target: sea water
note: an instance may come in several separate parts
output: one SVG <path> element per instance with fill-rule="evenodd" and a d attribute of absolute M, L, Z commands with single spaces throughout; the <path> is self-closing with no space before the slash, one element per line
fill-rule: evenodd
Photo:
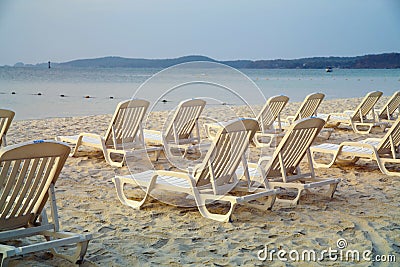
<path fill-rule="evenodd" d="M 209 84 L 192 84 L 183 90 L 168 94 L 164 92 L 171 88 L 172 82 L 178 77 L 171 75 L 168 82 L 159 81 L 142 88 L 138 95 L 137 91 L 142 84 L 156 75 L 162 69 L 138 68 L 58 68 L 18 67 L 0 67 L 0 108 L 15 110 L 17 120 L 109 114 L 113 113 L 118 102 L 137 96 L 148 99 L 152 102 L 160 101 L 155 109 L 170 109 L 177 105 L 179 99 L 202 96 L 223 99 L 214 103 L 221 104 L 238 105 L 243 104 L 239 99 L 245 99 L 247 104 L 261 104 L 270 96 L 283 94 L 289 96 L 290 101 L 302 101 L 307 94 L 314 92 L 321 92 L 325 94 L 327 99 L 361 97 L 370 91 L 379 90 L 387 96 L 400 89 L 400 69 L 335 69 L 329 73 L 322 69 L 244 69 L 238 70 L 249 78 L 249 83 L 260 89 L 260 94 L 256 92 L 254 88 L 248 89 L 238 84 L 238 93 L 243 98 L 225 96 L 226 91 L 219 91 Z M 210 74 L 203 70 L 200 74 L 186 73 L 184 74 L 194 81 L 207 80 Z M 229 71 L 218 83 L 228 83 L 229 88 L 236 87 L 228 82 L 236 79 Z"/>

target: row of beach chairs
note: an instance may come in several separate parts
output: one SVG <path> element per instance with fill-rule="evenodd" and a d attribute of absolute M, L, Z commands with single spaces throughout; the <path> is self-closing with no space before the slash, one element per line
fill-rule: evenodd
<path fill-rule="evenodd" d="M 374 105 L 383 93 L 373 92 L 368 94 L 353 113 L 346 112 L 351 121 L 335 121 L 337 114 L 329 114 L 322 120 L 316 112 L 323 98 L 323 94 L 312 94 L 305 99 L 295 116 L 280 120 L 280 113 L 288 101 L 286 96 L 271 97 L 256 118 L 242 118 L 207 126 L 210 144 L 202 162 L 186 172 L 155 170 L 150 170 L 132 175 L 118 175 L 113 179 L 119 200 L 124 204 L 139 209 L 154 190 L 161 190 L 184 193 L 194 200 L 202 216 L 219 221 L 229 221 L 236 204 L 245 204 L 265 210 L 272 208 L 275 201 L 297 204 L 302 191 L 317 187 L 328 186 L 327 195 L 332 198 L 340 179 L 334 178 L 321 179 L 315 176 L 314 167 L 330 167 L 335 162 L 355 163 L 360 157 L 376 160 L 380 169 L 388 175 L 399 175 L 386 169 L 385 163 L 398 163 L 398 148 L 400 144 L 400 119 L 393 120 L 400 103 L 398 91 L 388 102 L 382 112 L 374 113 Z M 1 131 L 0 170 L 0 242 L 25 236 L 40 235 L 46 237 L 46 242 L 18 247 L 14 244 L 0 245 L 2 264 L 6 266 L 10 257 L 37 251 L 50 249 L 53 254 L 63 257 L 75 263 L 82 263 L 91 235 L 60 232 L 54 189 L 54 185 L 71 150 L 67 145 L 56 141 L 37 141 L 7 146 L 5 136 L 14 116 L 13 112 L 1 110 L 0 127 Z M 86 145 L 102 150 L 107 161 L 113 166 L 120 167 L 130 151 L 137 149 L 156 153 L 156 159 L 161 151 L 168 152 L 171 148 L 186 149 L 200 143 L 198 120 L 206 103 L 199 99 L 184 101 L 177 108 L 169 126 L 162 132 L 142 130 L 142 121 L 149 105 L 147 101 L 134 99 L 119 103 L 105 136 L 86 133 L 71 137 L 56 137 L 60 141 L 67 141 L 76 145 L 70 156 L 76 154 L 80 145 Z M 323 144 L 312 146 L 315 139 L 329 123 L 335 127 L 342 123 L 350 125 L 356 133 L 370 132 L 370 123 L 379 127 L 392 125 L 383 138 L 369 138 L 361 142 L 347 142 L 340 144 Z M 252 142 L 258 147 L 264 134 L 281 136 L 271 157 L 261 157 L 257 163 L 247 162 L 246 152 Z M 140 201 L 132 200 L 125 195 L 124 188 L 125 183 L 145 189 L 145 197 Z M 226 214 L 214 213 L 207 208 L 207 204 L 214 201 L 227 202 L 230 207 Z M 71 256 L 60 254 L 55 248 L 77 243 L 76 253 Z M 333 160 L 327 164 L 317 163 L 315 154 L 333 154 Z M 279 197 L 283 189 L 294 189 L 298 192 L 293 199 Z M 49 199 L 52 220 L 48 220 L 44 207 Z M 302 170 L 300 163 L 305 158 L 307 162 L 308 171 Z M 114 162 L 113 154 L 122 155 L 122 161 Z M 367 131 L 358 129 L 367 125 Z M 212 128 L 216 133 L 210 134 Z"/>

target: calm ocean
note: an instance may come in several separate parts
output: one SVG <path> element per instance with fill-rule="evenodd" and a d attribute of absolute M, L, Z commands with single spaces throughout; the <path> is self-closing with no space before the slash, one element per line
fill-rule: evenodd
<path fill-rule="evenodd" d="M 112 114 L 118 101 L 131 98 L 142 83 L 160 71 L 160 69 L 135 69 L 127 68 L 79 69 L 75 68 L 67 69 L 53 68 L 49 69 L 35 68 L 0 67 L 0 108 L 7 108 L 15 111 L 17 120 L 78 116 L 104 114 Z M 318 91 L 325 93 L 327 99 L 354 97 L 362 97 L 368 92 L 374 90 L 380 90 L 387 96 L 400 89 L 400 69 L 335 69 L 329 74 L 325 70 L 283 69 L 245 69 L 241 71 L 250 78 L 249 85 L 253 82 L 259 87 L 265 98 L 275 95 L 284 94 L 290 97 L 290 101 L 302 101 L 307 94 Z M 169 109 L 176 105 L 180 99 L 203 96 L 217 98 L 222 102 L 235 105 L 243 104 L 234 97 L 225 97 L 226 92 L 222 91 L 218 93 L 215 87 L 206 89 L 207 85 L 188 86 L 187 90 L 177 90 L 175 95 L 171 93 L 163 95 L 170 88 L 177 73 L 168 73 L 169 82 L 165 83 L 160 79 L 143 87 L 136 96 L 148 99 L 152 102 L 163 99 L 172 101 L 166 104 L 158 104 L 156 109 Z M 262 104 L 265 100 L 256 92 L 239 84 L 238 92 L 249 104 Z M 189 81 L 206 81 L 210 74 L 205 69 L 199 73 L 190 73 Z M 229 71 L 216 83 L 232 88 L 232 84 L 226 85 L 225 81 L 236 80 Z"/>

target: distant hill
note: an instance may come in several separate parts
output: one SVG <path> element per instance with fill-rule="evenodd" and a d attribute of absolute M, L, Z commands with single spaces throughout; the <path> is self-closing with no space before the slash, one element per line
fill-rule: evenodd
<path fill-rule="evenodd" d="M 361 69 L 389 69 L 400 68 L 400 53 L 385 53 L 383 54 L 358 56 L 354 57 L 320 57 L 306 58 L 287 60 L 282 59 L 268 60 L 255 60 L 257 61 L 247 60 L 217 61 L 209 57 L 194 55 L 170 59 L 152 59 L 111 57 L 107 57 L 91 59 L 82 59 L 61 63 L 52 63 L 52 67 L 59 68 L 72 68 L 76 67 L 83 68 L 112 68 L 116 67 L 139 68 L 165 68 L 182 63 L 196 61 L 205 61 L 216 62 L 228 65 L 235 68 L 268 69 L 319 69 L 328 67 L 337 68 L 350 69 L 354 68 Z M 38 67 L 47 67 L 47 62 L 34 65 Z M 24 63 L 17 63 L 16 66 L 24 66 Z"/>
<path fill-rule="evenodd" d="M 108 57 L 92 59 L 84 59 L 76 60 L 58 64 L 57 67 L 85 67 L 102 68 L 106 67 L 109 68 L 118 67 L 141 68 L 164 68 L 172 66 L 178 64 L 187 62 L 198 61 L 216 61 L 208 57 L 202 56 L 187 56 L 171 59 L 136 59 L 117 57 Z"/>

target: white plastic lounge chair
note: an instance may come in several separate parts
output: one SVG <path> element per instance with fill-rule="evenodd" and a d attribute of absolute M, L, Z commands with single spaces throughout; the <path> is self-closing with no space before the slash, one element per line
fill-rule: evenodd
<path fill-rule="evenodd" d="M 15 112 L 11 111 L 12 110 L 0 109 L 0 146 L 6 146 L 6 135 L 10 125 L 15 115 Z"/>
<path fill-rule="evenodd" d="M 5 147 L 0 150 L 0 245 L 1 265 L 6 267 L 11 257 L 44 250 L 50 250 L 53 254 L 78 264 L 83 261 L 91 235 L 87 234 L 83 235 L 60 231 L 55 195 L 54 185 L 68 156 L 70 148 L 63 144 L 53 141 L 34 141 Z M 34 244 L 18 246 L 18 242 L 6 242 L 30 236 L 43 236 L 44 242 L 38 242 Z M 61 254 L 55 248 L 75 244 L 77 247 L 75 255 Z M 52 219 L 49 223 L 44 207 L 49 197 Z"/>
<path fill-rule="evenodd" d="M 384 130 L 387 126 L 387 122 L 378 122 L 375 114 L 374 107 L 376 103 L 380 98 L 382 96 L 382 92 L 378 91 L 374 91 L 367 94 L 362 101 L 355 110 L 347 110 L 342 113 L 320 114 L 318 116 L 326 120 L 326 126 L 336 128 L 341 124 L 351 126 L 354 132 L 361 134 L 368 134 L 373 127 L 380 126 Z M 367 119 L 367 114 L 371 114 L 372 119 Z"/>
<path fill-rule="evenodd" d="M 195 145 L 200 143 L 200 135 L 198 123 L 198 120 L 206 104 L 205 100 L 199 99 L 188 99 L 179 103 L 171 120 L 163 132 L 154 130 L 144 129 L 144 140 L 151 145 L 158 145 L 164 147 L 164 152 L 169 153 L 172 148 L 181 148 L 185 149 L 185 153 Z"/>
<path fill-rule="evenodd" d="M 400 108 L 400 91 L 396 91 L 392 96 L 382 108 L 375 113 L 377 113 L 377 117 L 379 121 L 394 121 L 395 119 L 394 113 L 395 113 L 397 109 L 397 113 L 399 112 Z"/>
<path fill-rule="evenodd" d="M 326 122 L 318 118 L 305 118 L 294 122 L 287 131 L 285 135 L 279 144 L 271 157 L 261 157 L 258 163 L 249 163 L 248 166 L 250 175 L 253 181 L 259 176 L 262 182 L 268 180 L 270 188 L 286 188 L 297 189 L 297 196 L 293 199 L 282 199 L 277 196 L 277 201 L 293 204 L 297 204 L 303 190 L 329 185 L 328 197 L 332 197 L 340 180 L 331 178 L 327 179 L 317 178 L 314 171 L 309 148 Z M 302 173 L 300 167 L 300 162 L 307 153 L 309 172 Z"/>
<path fill-rule="evenodd" d="M 294 116 L 288 116 L 284 121 L 282 124 L 282 128 L 287 129 L 288 129 L 291 124 L 295 121 L 313 116 L 317 116 L 317 110 L 320 105 L 322 102 L 325 96 L 323 93 L 313 93 L 308 95 L 307 95 L 298 110 Z"/>
<path fill-rule="evenodd" d="M 258 129 L 258 122 L 253 119 L 241 119 L 227 123 L 224 127 L 220 129 L 217 135 L 212 141 L 211 146 L 202 163 L 186 173 L 182 172 L 151 170 L 132 175 L 124 176 L 116 176 L 113 180 L 116 186 L 117 194 L 120 201 L 124 204 L 132 207 L 138 209 L 144 204 L 148 196 L 152 194 L 153 190 L 162 190 L 183 193 L 193 197 L 202 216 L 219 221 L 229 221 L 234 208 L 236 204 L 243 204 L 260 198 L 269 196 L 269 199 L 264 201 L 262 205 L 258 205 L 251 203 L 246 203 L 253 207 L 262 208 L 265 210 L 272 207 L 276 194 L 279 190 L 252 188 L 248 182 L 248 186 L 240 186 L 235 172 L 240 162 L 247 170 L 245 153 L 251 140 Z M 124 192 L 124 184 L 128 184 L 145 189 L 145 197 L 140 201 L 128 199 Z M 230 210 L 225 214 L 219 214 L 210 212 L 205 205 L 214 201 L 230 202 Z M 245 195 L 239 196 L 235 196 L 230 194 L 233 190 L 244 191 Z"/>
<path fill-rule="evenodd" d="M 280 115 L 283 109 L 289 101 L 289 97 L 282 95 L 274 96 L 269 98 L 264 106 L 256 118 L 259 122 L 260 126 L 260 131 L 257 131 L 253 139 L 254 144 L 259 147 L 271 146 L 276 140 L 278 136 L 282 133 L 282 129 Z M 274 123 L 277 119 L 277 123 L 274 127 Z"/>
<path fill-rule="evenodd" d="M 390 171 L 386 168 L 386 163 L 392 164 L 396 164 L 400 163 L 399 151 L 400 139 L 400 117 L 392 126 L 383 138 L 368 138 L 362 141 L 356 142 L 343 142 L 340 144 L 334 144 L 326 143 L 311 147 L 312 159 L 316 168 L 330 168 L 335 162 L 341 164 L 354 164 L 361 158 L 376 161 L 381 172 L 388 175 L 396 176 L 400 176 L 400 172 Z M 327 163 L 317 162 L 317 153 L 328 155 L 332 155 L 332 159 Z"/>
<path fill-rule="evenodd" d="M 274 96 L 269 98 L 259 113 L 256 118 L 259 122 L 260 126 L 260 131 L 257 131 L 253 139 L 253 143 L 258 147 L 264 147 L 272 145 L 273 143 L 282 131 L 281 125 L 280 114 L 283 109 L 289 101 L 289 97 L 282 95 Z M 220 127 L 220 123 L 209 123 L 204 125 L 205 127 L 207 136 L 213 138 Z M 276 125 L 273 123 L 278 120 Z"/>
<path fill-rule="evenodd" d="M 76 156 L 77 153 L 80 146 L 87 146 L 102 150 L 106 161 L 112 166 L 117 167 L 123 166 L 126 154 L 135 149 L 144 149 L 145 146 L 143 141 L 142 122 L 150 102 L 139 99 L 133 99 L 125 101 L 119 103 L 114 114 L 110 124 L 104 136 L 91 133 L 80 133 L 79 135 L 71 136 L 58 136 L 55 140 L 76 144 L 71 156 Z M 157 152 L 156 159 L 160 151 L 160 148 L 148 147 L 145 149 L 149 152 Z M 114 161 L 111 156 L 114 154 L 118 154 L 123 156 L 122 161 Z"/>

